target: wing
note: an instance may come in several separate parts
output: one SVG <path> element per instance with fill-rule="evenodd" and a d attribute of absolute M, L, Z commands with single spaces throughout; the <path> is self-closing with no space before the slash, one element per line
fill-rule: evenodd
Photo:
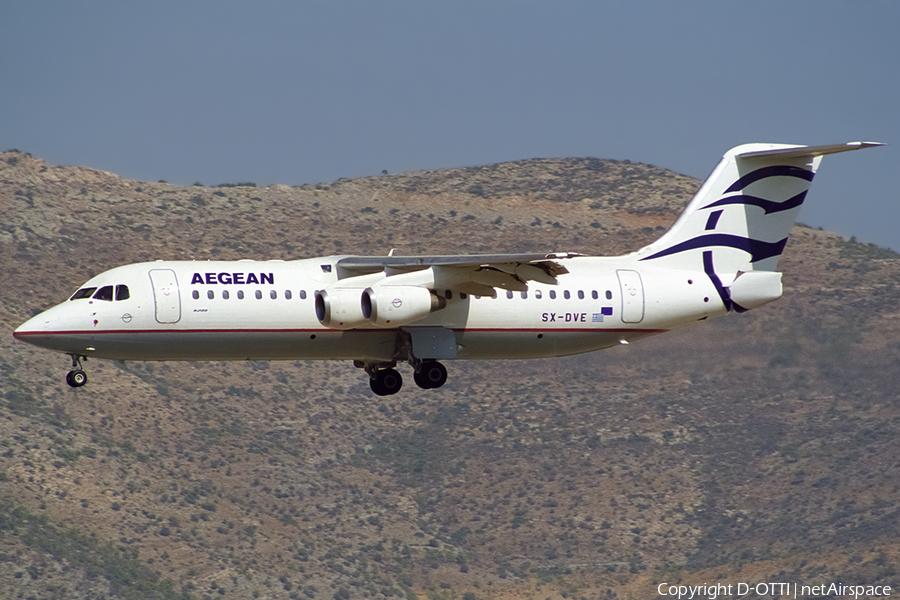
<path fill-rule="evenodd" d="M 339 279 L 384 271 L 388 277 L 430 269 L 433 273 L 434 289 L 448 289 L 479 296 L 496 296 L 495 288 L 516 291 L 526 291 L 528 280 L 553 285 L 558 284 L 557 277 L 569 271 L 557 261 L 580 256 L 574 253 L 536 253 L 528 254 L 405 256 L 370 257 L 352 256 L 340 259 L 337 263 Z"/>

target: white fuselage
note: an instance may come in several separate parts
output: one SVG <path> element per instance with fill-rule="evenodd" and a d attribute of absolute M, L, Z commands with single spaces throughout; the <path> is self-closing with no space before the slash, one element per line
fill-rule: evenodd
<path fill-rule="evenodd" d="M 334 256 L 293 261 L 157 262 L 123 266 L 95 276 L 65 302 L 30 319 L 14 332 L 17 339 L 72 355 L 73 368 L 65 380 L 74 388 L 87 382 L 79 357 L 96 357 L 123 360 L 350 360 L 367 371 L 374 394 L 391 395 L 402 387 L 402 378 L 394 367 L 402 361 L 412 365 L 417 386 L 430 390 L 443 386 L 448 374 L 440 359 L 518 359 L 561 356 L 603 349 L 734 312 L 747 312 L 782 296 L 781 274 L 775 268 L 823 156 L 881 145 L 872 141 L 820 146 L 746 144 L 729 150 L 668 232 L 656 241 L 632 254 L 618 257 L 588 257 L 567 253 L 366 257 Z"/>
<path fill-rule="evenodd" d="M 123 360 L 281 360 L 302 359 L 355 360 L 367 363 L 388 362 L 396 357 L 398 328 L 365 325 L 350 329 L 328 328 L 317 319 L 314 303 L 315 292 L 338 283 L 337 264 L 340 256 L 289 261 L 151 262 L 118 267 L 92 278 L 81 289 L 126 286 L 129 298 L 104 300 L 90 297 L 68 300 L 32 318 L 15 331 L 17 339 L 72 355 Z M 435 289 L 433 293 L 447 300 L 445 306 L 405 328 L 440 327 L 452 331 L 457 343 L 456 359 L 514 359 L 570 355 L 605 348 L 726 314 L 726 309 L 709 277 L 702 272 L 647 267 L 628 256 L 613 258 L 576 257 L 562 261 L 569 272 L 559 277 L 557 286 L 528 281 L 527 292 L 497 290 L 496 298 Z M 367 286 L 377 282 L 385 276 L 384 272 L 358 278 Z"/>

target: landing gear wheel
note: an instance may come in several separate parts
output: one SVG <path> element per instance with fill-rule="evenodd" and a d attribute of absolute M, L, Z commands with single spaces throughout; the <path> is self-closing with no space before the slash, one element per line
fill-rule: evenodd
<path fill-rule="evenodd" d="M 440 363 L 436 361 L 425 361 L 414 375 L 414 379 L 417 385 L 424 389 L 433 389 L 438 388 L 445 384 L 447 377 L 447 372 L 445 367 Z"/>
<path fill-rule="evenodd" d="M 66 381 L 68 385 L 74 388 L 80 387 L 84 386 L 87 382 L 87 374 L 82 370 L 78 369 L 69 372 L 66 376 Z"/>
<path fill-rule="evenodd" d="M 82 357 L 86 361 L 88 357 L 81 356 L 77 354 L 70 354 L 72 361 L 72 369 L 66 376 L 66 381 L 68 385 L 75 388 L 84 386 L 87 382 L 87 375 L 82 369 L 81 361 Z"/>
<path fill-rule="evenodd" d="M 392 368 L 377 370 L 374 375 L 370 380 L 370 386 L 375 395 L 384 396 L 396 394 L 402 388 L 402 377 L 399 372 Z"/>

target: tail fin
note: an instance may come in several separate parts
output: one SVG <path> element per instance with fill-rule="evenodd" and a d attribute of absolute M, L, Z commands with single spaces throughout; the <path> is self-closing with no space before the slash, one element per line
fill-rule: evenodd
<path fill-rule="evenodd" d="M 637 258 L 655 265 L 696 270 L 703 268 L 707 273 L 716 274 L 724 281 L 732 282 L 738 274 L 753 271 L 775 271 L 778 261 L 823 155 L 882 145 L 871 142 L 854 142 L 846 144 L 819 146 L 804 146 L 773 144 L 746 144 L 728 151 L 670 230 L 655 242 L 637 252 Z"/>
<path fill-rule="evenodd" d="M 822 157 L 829 154 L 881 145 L 870 142 L 855 142 L 846 144 L 808 147 L 776 144 L 747 144 L 732 149 L 726 154 L 669 231 L 654 243 L 638 251 L 635 258 L 659 266 L 691 270 L 703 270 L 713 283 L 726 309 L 743 312 L 777 299 L 782 293 L 781 274 L 774 271 Z"/>

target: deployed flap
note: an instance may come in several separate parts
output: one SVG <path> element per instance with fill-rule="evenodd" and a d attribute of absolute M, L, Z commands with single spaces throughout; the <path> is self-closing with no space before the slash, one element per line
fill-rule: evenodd
<path fill-rule="evenodd" d="M 514 275 L 492 267 L 482 267 L 471 272 L 470 277 L 473 282 L 489 286 L 506 290 L 519 291 L 526 291 L 528 286 Z"/>
<path fill-rule="evenodd" d="M 463 282 L 447 289 L 453 289 L 459 292 L 475 296 L 489 297 L 494 298 L 497 293 L 494 287 L 472 281 L 473 282 Z"/>
<path fill-rule="evenodd" d="M 561 265 L 551 262 L 555 259 L 565 259 L 580 256 L 575 253 L 534 253 L 526 254 L 462 255 L 404 256 L 371 257 L 351 256 L 341 259 L 336 263 L 339 269 L 361 273 L 373 273 L 388 269 L 406 270 L 411 271 L 437 266 L 475 267 L 501 265 L 505 263 L 541 263 L 561 269 L 560 274 L 569 272 Z"/>
<path fill-rule="evenodd" d="M 402 257 L 398 256 L 376 257 L 361 257 L 351 256 L 340 259 L 337 263 L 339 275 L 343 278 L 376 273 L 384 271 L 389 277 L 414 277 L 421 280 L 412 284 L 433 289 L 448 289 L 479 296 L 496 296 L 495 288 L 516 291 L 526 291 L 528 280 L 556 286 L 558 276 L 569 272 L 558 260 L 579 256 L 573 253 L 545 253 L 541 254 L 512 254 Z M 417 272 L 421 275 L 410 275 Z"/>
<path fill-rule="evenodd" d="M 556 275 L 562 274 L 555 269 L 560 266 L 550 261 L 536 263 L 520 263 L 516 266 L 515 273 L 518 278 L 525 281 L 531 280 L 550 285 L 557 285 Z"/>

